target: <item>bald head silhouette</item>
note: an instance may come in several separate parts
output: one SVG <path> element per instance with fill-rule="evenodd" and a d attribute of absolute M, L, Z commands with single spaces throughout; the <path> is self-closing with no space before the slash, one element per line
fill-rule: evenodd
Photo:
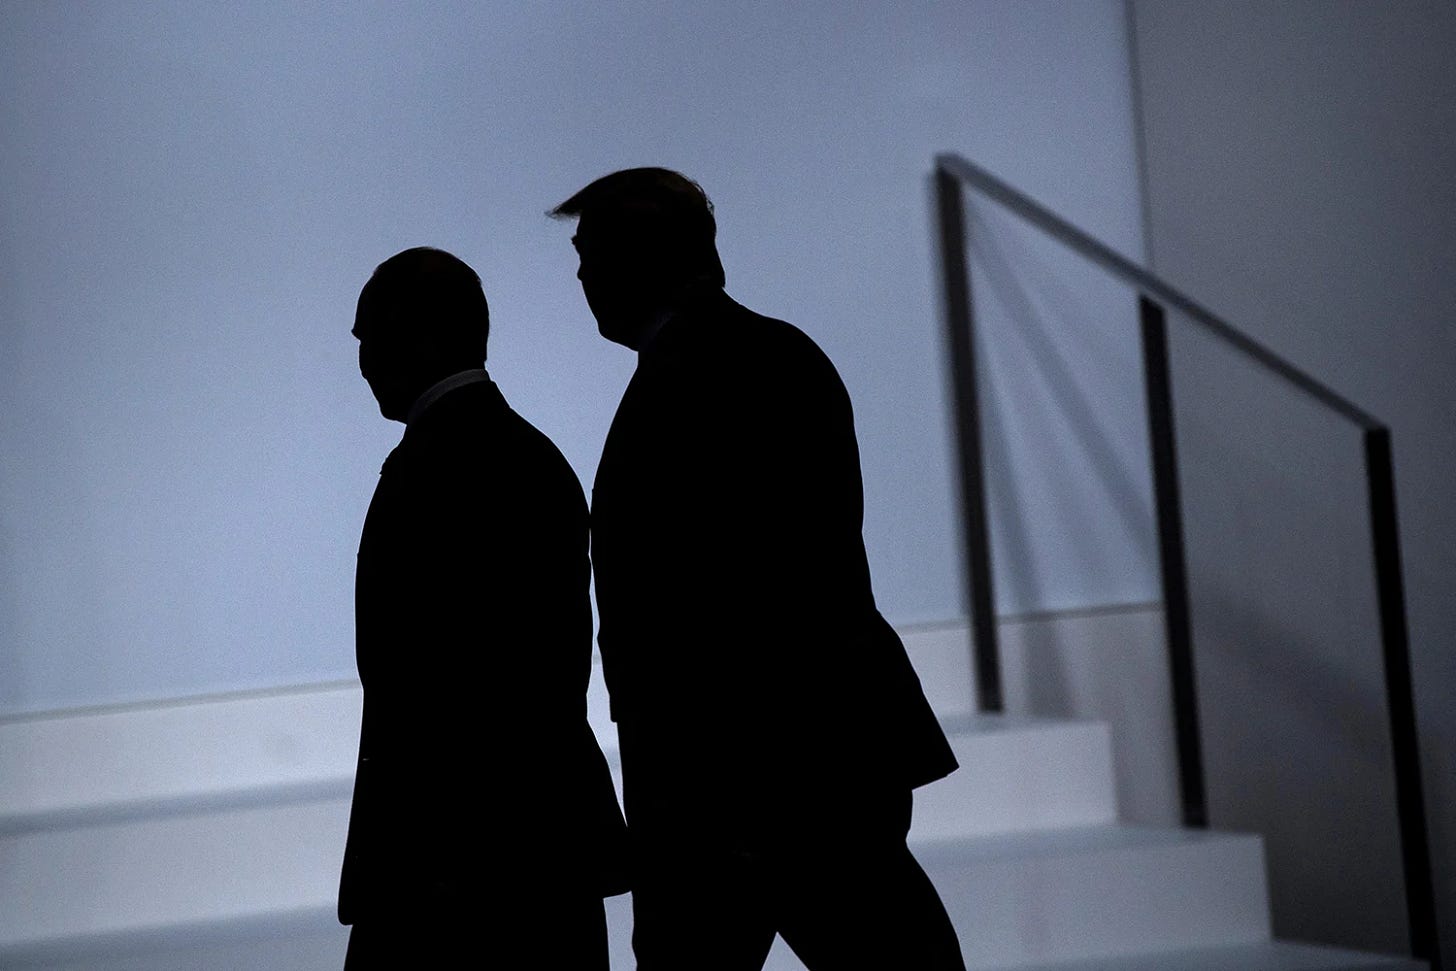
<path fill-rule="evenodd" d="M 430 247 L 416 247 L 402 251 L 379 265 L 360 292 L 352 334 L 359 340 L 359 367 L 385 418 L 404 422 L 411 406 L 432 384 L 461 371 L 484 366 L 489 328 L 488 307 L 478 274 L 468 265 L 450 253 Z"/>

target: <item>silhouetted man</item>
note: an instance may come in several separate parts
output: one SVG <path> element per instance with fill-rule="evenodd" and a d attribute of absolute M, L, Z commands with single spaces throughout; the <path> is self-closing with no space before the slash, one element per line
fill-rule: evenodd
<path fill-rule="evenodd" d="M 548 439 L 510 409 L 484 369 L 489 314 L 478 276 L 466 264 L 440 250 L 417 247 L 381 263 L 360 294 L 353 334 L 359 339 L 359 364 L 386 418 L 406 423 L 405 435 L 385 462 L 363 529 L 357 563 L 356 652 L 364 698 L 359 757 L 339 898 L 339 920 L 353 925 L 345 969 L 488 966 L 607 969 L 603 896 L 625 891 L 625 829 L 604 758 L 587 723 L 585 694 L 592 666 L 587 507 L 575 473 Z"/>
<path fill-rule="evenodd" d="M 957 765 L 898 637 L 876 610 L 862 537 L 862 485 L 849 396 L 831 362 L 801 330 L 749 311 L 725 295 L 710 202 L 696 184 L 669 170 L 633 168 L 594 181 L 552 212 L 580 218 L 575 238 L 582 289 L 604 337 L 639 352 L 638 365 L 607 436 L 593 490 L 592 541 L 602 658 L 623 756 L 624 798 L 635 857 L 633 942 L 640 971 L 693 968 L 758 969 L 779 932 L 809 968 L 963 968 L 955 932 L 932 885 L 906 848 L 912 789 L 950 773 Z"/>

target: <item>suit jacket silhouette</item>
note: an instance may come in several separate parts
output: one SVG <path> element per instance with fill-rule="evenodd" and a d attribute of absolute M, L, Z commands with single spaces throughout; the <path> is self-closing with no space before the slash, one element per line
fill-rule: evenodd
<path fill-rule="evenodd" d="M 356 578 L 356 653 L 364 695 L 359 757 L 339 899 L 342 923 L 401 914 L 410 908 L 468 913 L 483 895 L 522 885 L 603 895 L 624 891 L 624 825 L 603 755 L 587 723 L 585 697 L 592 662 L 587 509 L 578 479 L 553 444 L 509 407 L 489 380 L 450 390 L 411 423 L 384 465 L 362 532 Z"/>
<path fill-rule="evenodd" d="M 832 364 L 812 340 L 790 324 L 751 312 L 714 288 L 689 297 L 646 345 L 610 429 L 593 488 L 592 543 L 604 670 L 622 745 L 628 818 L 633 827 L 719 826 L 764 835 L 817 825 L 843 801 L 921 785 L 954 771 L 957 764 L 897 635 L 876 609 L 862 535 L 862 483 L 849 396 Z"/>

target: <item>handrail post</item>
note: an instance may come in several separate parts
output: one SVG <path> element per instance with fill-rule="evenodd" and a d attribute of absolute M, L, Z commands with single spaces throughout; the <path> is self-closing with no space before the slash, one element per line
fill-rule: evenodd
<path fill-rule="evenodd" d="M 1168 649 L 1183 820 L 1187 827 L 1207 828 L 1208 818 L 1199 721 L 1183 533 L 1165 309 L 1145 295 L 1139 295 L 1139 305 L 1150 442 L 1163 595 L 1165 631 Z"/>
<path fill-rule="evenodd" d="M 1414 703 L 1395 499 L 1391 436 L 1387 426 L 1367 429 L 1363 435 L 1378 604 L 1395 773 L 1397 803 L 1413 956 L 1437 969 L 1440 965 L 1417 729 Z"/>
<path fill-rule="evenodd" d="M 978 384 L 975 357 L 974 322 L 967 256 L 964 203 L 960 178 L 938 165 L 935 172 L 947 330 L 956 413 L 963 528 L 967 554 L 967 600 L 971 613 L 973 663 L 979 711 L 993 713 L 1004 711 L 1004 706 L 992 582 L 987 509 L 984 482 Z"/>

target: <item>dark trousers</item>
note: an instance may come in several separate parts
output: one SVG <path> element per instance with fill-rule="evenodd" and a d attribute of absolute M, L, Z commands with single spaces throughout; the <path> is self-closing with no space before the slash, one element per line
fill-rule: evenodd
<path fill-rule="evenodd" d="M 502 899 L 482 902 L 474 913 L 425 916 L 413 915 L 394 920 L 377 918 L 356 923 L 351 932 L 343 971 L 431 971 L 435 969 L 489 969 L 546 968 L 564 971 L 608 971 L 609 963 L 605 910 L 601 899 L 576 897 L 532 901 Z"/>
<path fill-rule="evenodd" d="M 797 836 L 766 837 L 707 846 L 680 831 L 634 833 L 638 864 L 633 893 L 633 945 L 639 971 L 759 971 L 778 933 L 810 971 L 849 969 L 896 969 L 902 971 L 964 971 L 957 936 L 936 891 L 904 842 L 910 824 L 911 796 L 907 791 L 877 805 L 855 807 L 849 820 L 842 813 Z"/>

